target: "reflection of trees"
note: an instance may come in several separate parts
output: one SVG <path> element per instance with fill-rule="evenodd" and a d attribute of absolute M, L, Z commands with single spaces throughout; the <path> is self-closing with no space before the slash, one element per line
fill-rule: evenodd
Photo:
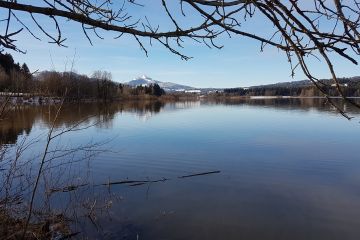
<path fill-rule="evenodd" d="M 26 106 L 15 106 L 6 114 L 6 118 L 0 122 L 0 144 L 12 144 L 16 142 L 18 136 L 24 133 L 29 134 L 32 128 L 32 126 L 35 121 L 36 116 L 36 112 L 30 110 L 30 108 Z"/>
<path fill-rule="evenodd" d="M 121 107 L 122 111 L 124 111 L 136 113 L 140 115 L 150 112 L 151 113 L 159 113 L 161 109 L 165 106 L 165 103 L 160 101 L 129 101 L 131 102 L 127 102 L 119 104 Z"/>
<path fill-rule="evenodd" d="M 291 98 L 287 99 L 281 98 L 249 99 L 217 98 L 219 99 L 210 99 L 199 101 L 176 102 L 156 101 L 127 101 L 107 104 L 103 103 L 70 104 L 64 105 L 60 115 L 56 123 L 56 128 L 65 127 L 69 127 L 80 121 L 84 124 L 88 124 L 92 121 L 102 123 L 96 126 L 103 128 L 110 128 L 112 124 L 115 114 L 125 112 L 133 113 L 145 120 L 164 109 L 164 111 L 174 111 L 182 109 L 198 107 L 201 104 L 247 105 L 262 107 L 272 107 L 277 109 L 292 110 L 300 110 L 304 111 L 315 110 L 323 112 L 332 112 L 335 110 L 331 104 L 327 104 L 326 99 L 320 98 Z M 7 114 L 7 118 L 0 122 L 0 144 L 14 144 L 17 140 L 18 136 L 24 133 L 29 134 L 32 128 L 33 124 L 39 120 L 47 127 L 51 125 L 56 113 L 57 107 L 53 105 L 43 106 L 34 106 L 25 105 L 13 107 Z M 360 110 L 349 104 L 344 103 L 341 99 L 334 100 L 342 110 L 353 114 L 360 113 Z"/>
<path fill-rule="evenodd" d="M 105 104 L 105 103 L 68 104 L 63 106 L 61 113 L 56 122 L 55 126 L 56 128 L 65 127 L 69 127 L 81 120 L 84 125 L 88 124 L 92 121 L 102 123 L 97 126 L 107 128 L 112 125 L 111 124 L 116 113 L 127 112 L 137 113 L 140 117 L 149 114 L 154 114 L 159 113 L 161 109 L 165 106 L 165 102 L 155 101 L 127 101 L 127 102 Z M 0 122 L 0 144 L 11 144 L 16 143 L 18 136 L 24 133 L 29 134 L 32 128 L 33 124 L 39 120 L 48 128 L 53 122 L 57 109 L 57 105 L 38 106 L 22 105 L 13 107 L 7 114 L 7 118 Z"/>
<path fill-rule="evenodd" d="M 210 99 L 203 102 L 206 104 L 214 104 L 237 105 L 246 105 L 262 107 L 272 107 L 277 109 L 290 110 L 304 110 L 302 111 L 316 110 L 322 112 L 332 112 L 336 110 L 331 104 L 329 104 L 325 98 L 261 98 L 257 99 L 243 98 L 218 98 L 216 99 Z M 333 100 L 336 105 L 344 111 L 353 114 L 360 113 L 360 110 L 352 105 L 347 103 L 343 100 L 339 98 Z M 360 99 L 356 101 L 360 101 Z"/>

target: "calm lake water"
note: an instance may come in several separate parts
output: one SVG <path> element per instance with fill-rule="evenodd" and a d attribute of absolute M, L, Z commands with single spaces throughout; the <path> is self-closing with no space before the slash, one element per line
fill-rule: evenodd
<path fill-rule="evenodd" d="M 349 121 L 342 117 L 322 99 L 260 99 L 256 100 L 179 102 L 175 103 L 145 102 L 132 102 L 108 105 L 88 104 L 65 106 L 56 125 L 56 129 L 69 126 L 82 119 L 88 118 L 86 124 L 102 121 L 93 127 L 63 135 L 55 145 L 77 146 L 88 143 L 102 142 L 100 151 L 88 163 L 77 170 L 79 179 L 85 176 L 95 185 L 108 182 L 125 180 L 148 181 L 165 180 L 143 184 L 118 184 L 110 187 L 98 186 L 86 193 L 105 197 L 108 191 L 115 199 L 109 211 L 111 219 L 105 214 L 97 218 L 100 226 L 91 231 L 92 238 L 117 239 L 224 239 L 279 240 L 360 239 L 360 112 L 348 105 L 338 103 L 356 119 Z M 55 112 L 52 106 L 19 106 L 9 112 L 8 118 L 0 123 L 0 138 L 2 143 L 11 146 L 25 138 L 32 139 L 46 132 Z M 178 177 L 211 171 L 215 173 L 185 178 Z M 32 149 L 33 154 L 42 149 L 40 144 Z M 58 199 L 63 198 L 68 193 L 58 193 Z"/>

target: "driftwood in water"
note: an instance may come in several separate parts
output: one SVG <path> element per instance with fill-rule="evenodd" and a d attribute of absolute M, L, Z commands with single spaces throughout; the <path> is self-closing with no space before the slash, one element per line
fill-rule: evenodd
<path fill-rule="evenodd" d="M 94 185 L 97 186 L 102 186 L 121 185 L 125 185 L 133 187 L 134 186 L 140 186 L 149 183 L 153 183 L 164 182 L 170 180 L 172 180 L 168 178 L 161 178 L 163 179 L 153 180 L 125 180 L 103 183 L 104 184 Z M 71 185 L 63 188 L 57 189 L 51 189 L 51 192 L 68 192 L 73 191 L 79 188 L 80 187 L 86 186 L 88 184 L 84 184 L 80 185 Z M 218 170 L 216 171 L 212 171 L 197 173 L 187 175 L 179 176 L 178 178 L 180 179 L 193 177 L 206 175 L 219 173 L 222 172 Z"/>
<path fill-rule="evenodd" d="M 113 185 L 129 184 L 127 185 L 129 186 L 137 186 L 142 185 L 148 183 L 164 182 L 165 181 L 169 180 L 171 179 L 163 178 L 162 179 L 156 180 L 127 180 L 111 182 L 105 183 L 100 185 L 106 186 Z"/>
<path fill-rule="evenodd" d="M 129 186 L 133 187 L 134 186 L 138 186 L 146 184 L 146 182 L 138 182 L 140 183 L 136 183 L 128 185 Z"/>
<path fill-rule="evenodd" d="M 121 181 L 110 182 L 101 184 L 99 184 L 104 186 L 111 185 L 115 185 L 130 184 L 143 183 L 147 181 L 128 180 L 123 180 Z"/>
<path fill-rule="evenodd" d="M 104 183 L 99 185 L 107 186 L 114 185 L 118 185 L 125 184 L 129 186 L 138 186 L 143 185 L 147 183 L 154 183 L 167 181 L 172 179 L 165 178 L 161 178 L 163 179 L 155 180 L 127 180 Z M 197 173 L 186 175 L 180 176 L 178 177 L 179 179 L 206 175 L 219 173 L 222 171 L 218 171 L 218 170 L 216 171 L 212 171 Z"/>
<path fill-rule="evenodd" d="M 205 172 L 192 174 L 180 176 L 177 178 L 187 178 L 191 177 L 200 176 L 211 174 L 214 174 L 222 172 L 220 171 L 208 171 L 210 172 Z"/>

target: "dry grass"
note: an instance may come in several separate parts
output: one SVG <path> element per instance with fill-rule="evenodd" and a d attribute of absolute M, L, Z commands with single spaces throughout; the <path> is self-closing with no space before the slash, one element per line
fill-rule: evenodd
<path fill-rule="evenodd" d="M 19 218 L 9 215 L 4 209 L 0 209 L 0 239 L 12 240 L 25 239 L 29 240 L 56 239 L 66 239 L 72 236 L 69 225 L 69 221 L 61 214 L 52 216 L 45 219 L 34 222 L 32 222 L 29 226 L 23 239 L 22 237 L 24 226 L 26 223 L 26 218 Z"/>

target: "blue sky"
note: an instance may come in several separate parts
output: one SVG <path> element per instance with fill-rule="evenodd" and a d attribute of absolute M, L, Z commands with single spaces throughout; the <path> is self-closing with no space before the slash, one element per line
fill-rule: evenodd
<path fill-rule="evenodd" d="M 34 31 L 42 38 L 40 42 L 24 31 L 17 39 L 19 47 L 27 51 L 26 55 L 12 52 L 16 61 L 27 63 L 32 71 L 37 70 L 49 70 L 54 69 L 59 71 L 70 70 L 74 58 L 74 68 L 77 72 L 89 75 L 96 70 L 105 70 L 111 72 L 115 81 L 122 82 L 128 81 L 139 75 L 145 74 L 157 80 L 174 82 L 197 87 L 229 87 L 246 86 L 305 79 L 301 71 L 297 71 L 294 80 L 290 76 L 290 67 L 284 54 L 273 48 L 267 47 L 264 52 L 260 52 L 260 43 L 253 40 L 235 36 L 230 38 L 224 34 L 216 43 L 224 45 L 223 49 L 210 49 L 203 45 L 189 41 L 184 44 L 185 48 L 180 51 L 185 54 L 194 58 L 186 62 L 159 45 L 148 46 L 149 54 L 148 58 L 132 38 L 126 37 L 118 39 L 114 39 L 115 34 L 100 32 L 105 38 L 104 40 L 92 38 L 94 45 L 90 45 L 82 31 L 80 24 L 62 21 L 62 33 L 68 40 L 64 43 L 69 46 L 66 48 L 47 43 L 48 39 L 39 31 Z M 143 7 L 129 7 L 129 12 L 141 18 L 146 15 L 155 24 L 159 24 L 163 27 L 167 27 L 169 22 L 167 17 L 159 12 L 158 5 L 153 3 Z M 339 76 L 351 76 L 360 75 L 359 67 L 343 60 L 335 58 L 335 67 Z M 244 24 L 243 29 L 254 29 L 258 32 L 268 32 L 272 31 L 272 26 L 265 23 L 263 18 L 257 18 Z M 330 75 L 324 65 L 316 60 L 311 60 L 312 71 L 320 78 L 329 78 Z M 184 25 L 193 25 L 197 20 L 191 11 L 186 18 L 178 17 Z M 45 23 L 50 31 L 55 31 L 50 22 L 47 18 L 38 17 Z M 33 26 L 29 15 L 20 14 L 22 20 Z M 170 9 L 175 9 L 178 5 L 172 5 Z M 19 27 L 14 23 L 13 30 Z M 2 10 L 0 14 L 5 15 Z"/>

